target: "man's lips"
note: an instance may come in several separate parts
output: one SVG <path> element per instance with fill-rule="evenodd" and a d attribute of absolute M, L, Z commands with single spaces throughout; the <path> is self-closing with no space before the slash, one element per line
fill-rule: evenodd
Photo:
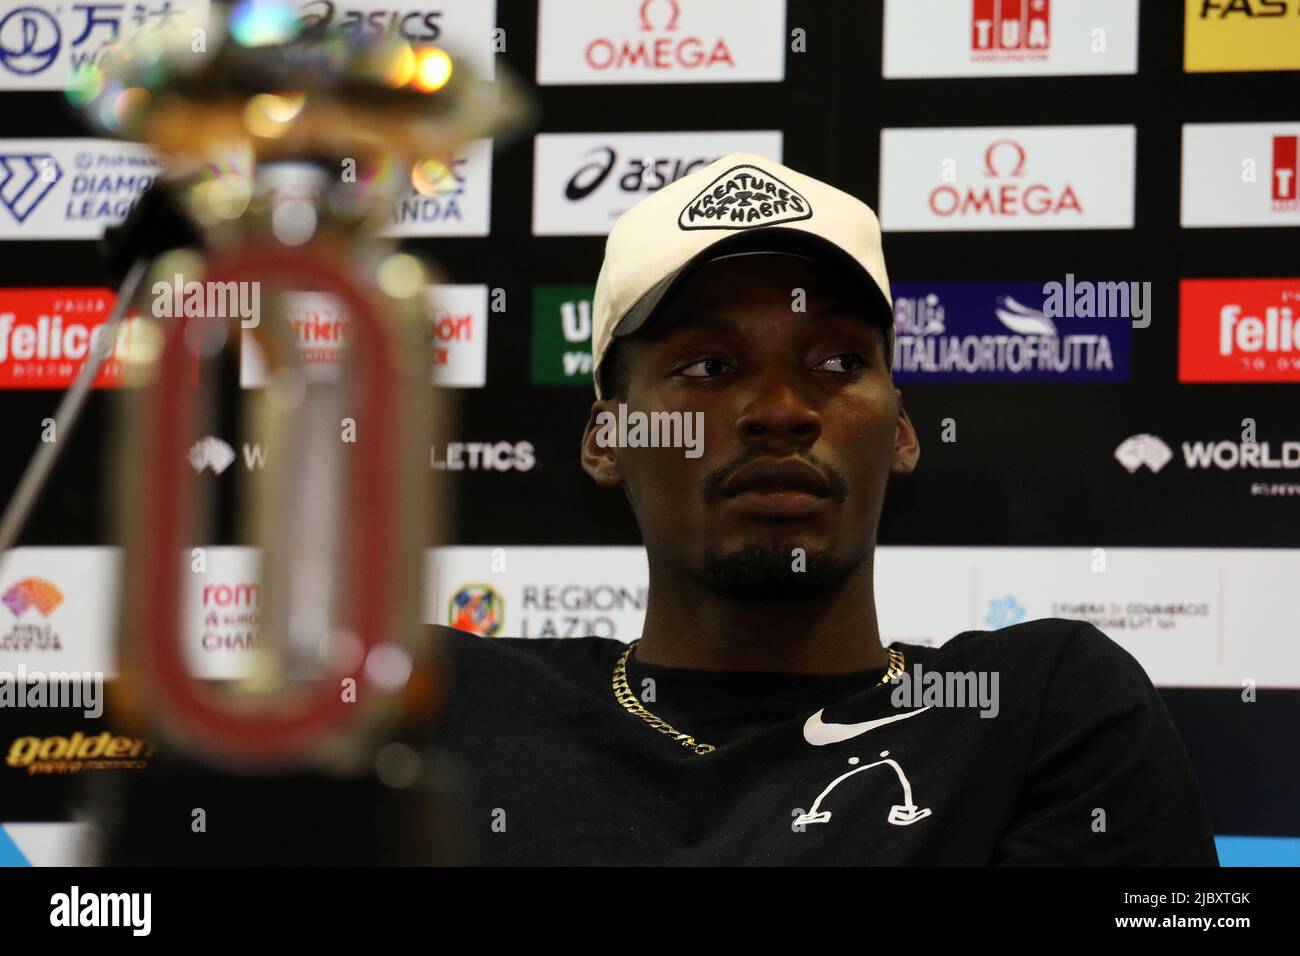
<path fill-rule="evenodd" d="M 731 499 L 746 493 L 751 493 L 749 497 L 767 497 L 795 499 L 808 497 L 827 498 L 831 492 L 831 483 L 815 468 L 796 459 L 778 460 L 773 457 L 749 464 L 733 475 L 723 484 L 723 494 Z"/>

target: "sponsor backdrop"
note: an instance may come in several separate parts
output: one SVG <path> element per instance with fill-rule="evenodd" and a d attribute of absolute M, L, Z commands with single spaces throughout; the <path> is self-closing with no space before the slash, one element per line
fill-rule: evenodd
<path fill-rule="evenodd" d="M 361 33 L 396 28 L 415 41 L 445 43 L 469 66 L 491 75 L 499 59 L 536 89 L 539 129 L 505 149 L 488 139 L 468 144 L 439 180 L 398 200 L 387 233 L 444 266 L 428 294 L 435 388 L 455 389 L 464 421 L 429 448 L 430 476 L 454 483 L 460 497 L 454 546 L 428 555 L 425 618 L 491 636 L 635 638 L 646 606 L 645 562 L 623 495 L 599 493 L 578 468 L 578 438 L 591 401 L 591 296 L 608 228 L 636 201 L 730 151 L 754 151 L 834 183 L 879 210 L 896 301 L 896 376 L 923 443 L 919 472 L 890 493 L 877 566 L 885 638 L 939 644 L 963 629 L 992 629 L 1046 614 L 1091 621 L 1133 653 L 1159 686 L 1201 776 L 1225 862 L 1300 862 L 1300 605 L 1293 582 L 1300 578 L 1300 273 L 1297 256 L 1300 107 L 1281 92 L 1300 67 L 1300 0 L 898 0 L 810 3 L 773 0 L 301 0 L 303 19 Z M 70 3 L 0 0 L 0 403 L 5 427 L 0 496 L 11 494 L 60 394 L 92 351 L 109 355 L 86 411 L 20 548 L 0 560 L 0 669 L 114 671 L 111 628 L 119 557 L 107 530 L 105 458 L 114 449 L 109 406 L 132 324 L 108 341 L 99 331 L 115 295 L 95 242 L 127 213 L 164 166 L 145 146 L 89 139 L 59 92 L 77 65 L 94 59 L 112 38 L 175 16 L 208 17 L 205 0 Z M 150 746 L 79 710 L 0 708 L 0 863 L 69 859 L 80 835 L 38 826 L 66 818 L 73 781 L 84 772 L 128 772 L 149 758 Z M 255 636 L 261 595 L 251 551 L 222 539 L 184 597 L 186 658 L 206 678 L 239 674 Z M 330 378 L 348 332 L 349 316 L 327 297 L 303 293 L 286 315 L 311 376 Z M 232 423 L 222 433 L 195 437 L 188 463 L 218 485 L 263 466 L 278 450 Z M 236 386 L 262 388 L 266 361 L 245 337 Z"/>

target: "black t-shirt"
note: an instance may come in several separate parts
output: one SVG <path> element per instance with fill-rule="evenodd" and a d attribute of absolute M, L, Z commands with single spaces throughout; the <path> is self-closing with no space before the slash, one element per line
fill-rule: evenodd
<path fill-rule="evenodd" d="M 1144 670 L 1130 654 L 1087 623 L 1048 618 L 992 632 L 964 632 L 938 649 L 901 643 L 907 673 L 986 674 L 985 690 L 997 672 L 997 715 L 987 703 L 952 707 L 952 698 L 923 697 L 931 678 L 915 682 L 896 706 L 897 686 L 879 684 L 885 669 L 836 675 L 703 671 L 628 661 L 628 685 L 658 717 L 717 750 L 698 756 L 622 707 L 612 691 L 612 671 L 627 645 L 605 638 L 489 639 L 445 629 L 451 684 L 436 740 L 465 771 L 471 861 L 486 864 L 933 864 L 1218 865 L 1205 803 L 1168 714 Z"/>

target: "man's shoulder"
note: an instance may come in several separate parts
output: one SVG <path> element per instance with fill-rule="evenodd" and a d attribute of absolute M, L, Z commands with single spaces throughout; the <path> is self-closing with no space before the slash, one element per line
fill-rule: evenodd
<path fill-rule="evenodd" d="M 479 667 L 491 668 L 497 674 L 508 672 L 535 673 L 539 671 L 558 671 L 578 677 L 607 670 L 627 646 L 624 642 L 604 637 L 530 638 L 486 637 L 442 625 L 430 625 L 435 637 L 456 668 L 472 669 Z"/>
<path fill-rule="evenodd" d="M 929 648 L 924 656 L 933 660 L 935 666 L 948 666 L 960 660 L 973 660 L 1012 663 L 1021 661 L 1040 665 L 1057 663 L 1063 654 L 1113 666 L 1139 665 L 1128 651 L 1093 625 L 1085 621 L 1059 618 L 1041 618 L 987 631 L 963 631 L 938 647 Z"/>
<path fill-rule="evenodd" d="M 1023 693 L 1055 687 L 1073 700 L 1094 692 L 1112 700 L 1119 698 L 1132 702 L 1155 692 L 1151 681 L 1142 665 L 1130 652 L 1089 622 L 1058 618 L 1043 618 L 1011 625 L 995 631 L 964 631 L 937 648 L 922 648 L 915 656 L 925 668 L 948 671 L 997 671 L 1002 675 L 1005 689 L 1009 679 Z"/>

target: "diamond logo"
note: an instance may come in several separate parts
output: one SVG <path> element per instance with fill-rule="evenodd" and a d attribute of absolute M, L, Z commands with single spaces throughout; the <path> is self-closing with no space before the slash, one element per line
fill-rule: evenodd
<path fill-rule="evenodd" d="M 19 223 L 23 223 L 62 176 L 62 171 L 50 153 L 35 153 L 31 154 L 0 154 L 0 202 Z"/>

